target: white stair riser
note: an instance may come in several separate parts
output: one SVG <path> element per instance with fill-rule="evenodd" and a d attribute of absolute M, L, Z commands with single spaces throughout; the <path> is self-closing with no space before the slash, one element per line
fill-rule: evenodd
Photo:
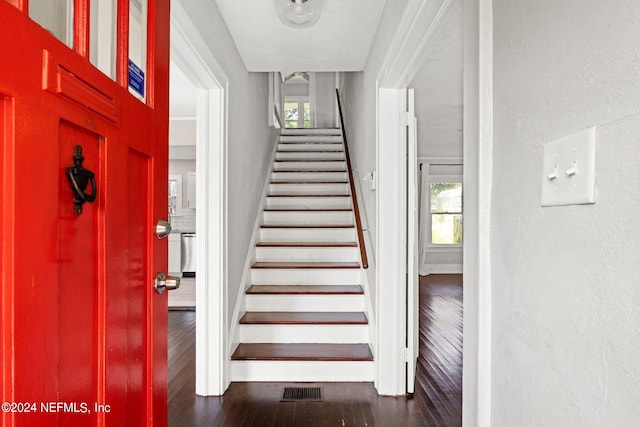
<path fill-rule="evenodd" d="M 358 248 L 349 247 L 327 248 L 322 247 L 310 248 L 301 248 L 261 247 L 256 247 L 256 260 L 259 262 L 295 262 L 299 261 L 322 262 L 359 262 L 359 252 Z"/>
<path fill-rule="evenodd" d="M 298 382 L 373 382 L 374 364 L 370 361 L 242 361 L 231 361 L 231 381 Z"/>
<path fill-rule="evenodd" d="M 271 176 L 272 181 L 293 181 L 312 182 L 316 181 L 321 182 L 328 182 L 335 181 L 344 182 L 348 180 L 348 174 L 345 172 L 273 172 Z"/>
<path fill-rule="evenodd" d="M 351 197 L 318 197 L 308 196 L 306 197 L 271 197 L 267 198 L 266 208 L 269 209 L 351 209 Z"/>
<path fill-rule="evenodd" d="M 305 135 L 341 135 L 341 130 L 337 128 L 286 128 L 281 130 L 281 135 L 298 135 L 296 136 Z"/>
<path fill-rule="evenodd" d="M 309 151 L 299 152 L 293 152 L 286 151 L 282 152 L 276 152 L 276 160 L 290 160 L 294 159 L 301 160 L 312 160 L 316 159 L 321 160 L 344 160 L 345 158 L 344 153 L 340 152 L 313 152 Z"/>
<path fill-rule="evenodd" d="M 262 228 L 260 231 L 260 242 L 316 242 L 320 241 L 327 242 L 354 242 L 356 238 L 356 233 L 355 228 L 315 229 L 293 228 L 284 229 L 270 228 Z"/>
<path fill-rule="evenodd" d="M 266 311 L 284 311 L 282 312 L 305 311 L 340 312 L 340 311 L 353 312 L 361 312 L 365 311 L 365 298 L 363 294 L 347 295 L 310 295 L 306 294 L 288 295 L 279 294 L 265 295 L 250 294 L 246 296 L 246 310 L 251 312 Z M 298 285 L 302 287 L 305 285 Z"/>
<path fill-rule="evenodd" d="M 314 161 L 305 162 L 291 161 L 289 162 L 285 161 L 280 162 L 274 162 L 274 171 L 291 170 L 335 170 L 346 171 L 346 161 L 330 161 L 326 162 Z"/>
<path fill-rule="evenodd" d="M 270 184 L 270 195 L 294 194 L 295 195 L 304 195 L 308 194 L 313 195 L 350 195 L 350 188 L 348 184 L 324 184 L 320 183 L 302 184 L 297 183 L 295 184 L 278 183 L 280 184 Z"/>
<path fill-rule="evenodd" d="M 342 137 L 339 135 L 283 135 L 279 137 L 281 143 L 301 143 L 305 142 L 316 143 L 321 143 L 342 142 Z"/>
<path fill-rule="evenodd" d="M 252 268 L 251 276 L 253 284 L 260 285 L 270 285 L 275 284 L 282 285 L 297 284 L 320 285 L 360 285 L 360 269 L 347 268 L 343 269 L 298 269 Z"/>
<path fill-rule="evenodd" d="M 269 225 L 277 225 L 288 224 L 295 225 L 299 224 L 306 225 L 346 225 L 354 223 L 354 217 L 351 211 L 265 211 L 263 214 L 263 223 Z"/>
<path fill-rule="evenodd" d="M 331 143 L 327 144 L 321 143 L 282 143 L 278 145 L 278 151 L 282 152 L 285 151 L 322 151 L 343 152 L 343 145 L 340 143 Z"/>
<path fill-rule="evenodd" d="M 369 339 L 368 334 L 368 325 L 239 325 L 239 338 L 241 343 L 320 343 L 343 344 L 353 344 L 368 343 Z"/>

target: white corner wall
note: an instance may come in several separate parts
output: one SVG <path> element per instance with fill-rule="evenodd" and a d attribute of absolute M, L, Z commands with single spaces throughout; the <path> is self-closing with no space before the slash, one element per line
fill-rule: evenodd
<path fill-rule="evenodd" d="M 358 72 L 345 73 L 343 94 L 345 122 L 353 168 L 357 170 L 361 179 L 376 168 L 376 130 L 377 80 L 392 41 L 409 0 L 396 0 L 386 2 L 375 37 L 372 43 L 364 71 Z M 369 185 L 362 185 L 363 191 L 363 198 L 360 209 L 365 211 L 369 228 L 368 233 L 374 248 L 376 244 L 376 202 L 375 192 L 368 189 Z"/>
<path fill-rule="evenodd" d="M 312 113 L 315 118 L 315 127 L 320 128 L 332 128 L 336 127 L 336 98 L 335 94 L 336 84 L 336 75 L 332 72 L 315 72 L 312 80 L 315 84 L 315 88 L 314 92 L 315 96 L 314 105 L 315 109 Z"/>
<path fill-rule="evenodd" d="M 550 2 L 494 0 L 494 154 L 492 212 L 492 291 L 493 297 L 492 426 L 638 426 L 640 407 L 640 234 L 637 215 L 640 210 L 640 67 L 638 43 L 640 39 L 640 7 L 637 1 L 565 0 Z M 540 208 L 543 142 L 597 125 L 597 200 L 595 205 Z"/>
<path fill-rule="evenodd" d="M 249 73 L 241 59 L 234 43 L 215 2 L 204 0 L 173 0 L 182 6 L 208 46 L 228 80 L 226 89 L 227 111 L 227 189 L 228 283 L 210 283 L 206 285 L 218 287 L 226 286 L 227 320 L 234 310 L 240 286 L 244 285 L 241 280 L 264 183 L 270 166 L 269 161 L 275 139 L 272 129 L 268 127 L 265 109 L 268 104 L 268 73 Z"/>

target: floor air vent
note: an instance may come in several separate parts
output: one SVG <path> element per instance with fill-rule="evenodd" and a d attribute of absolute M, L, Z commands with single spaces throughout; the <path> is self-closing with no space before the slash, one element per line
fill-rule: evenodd
<path fill-rule="evenodd" d="M 283 390 L 282 396 L 280 400 L 282 402 L 309 401 L 322 401 L 322 395 L 320 387 L 285 387 Z"/>

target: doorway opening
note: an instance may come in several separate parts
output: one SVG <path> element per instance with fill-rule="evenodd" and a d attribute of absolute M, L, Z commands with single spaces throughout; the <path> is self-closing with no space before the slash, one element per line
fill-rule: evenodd
<path fill-rule="evenodd" d="M 285 128 L 312 128 L 311 86 L 310 85 L 312 78 L 312 73 L 304 72 L 281 72 L 283 84 L 284 97 L 283 122 Z"/>
<path fill-rule="evenodd" d="M 200 395 L 221 395 L 228 386 L 228 380 L 225 376 L 225 363 L 228 358 L 225 296 L 227 292 L 227 162 L 226 119 L 227 104 L 226 99 L 228 80 L 221 68 L 181 4 L 172 5 L 171 34 L 171 60 L 184 74 L 195 90 L 195 110 L 189 126 L 195 137 L 195 144 L 189 150 L 195 152 L 195 171 L 189 170 L 187 180 L 194 184 L 182 185 L 189 193 L 182 204 L 195 212 L 192 216 L 195 231 L 191 245 L 195 287 L 195 313 L 196 379 L 194 393 Z"/>
<path fill-rule="evenodd" d="M 168 293 L 168 310 L 178 310 L 195 311 L 196 301 L 196 257 L 195 244 L 198 234 L 196 228 L 196 191 L 197 185 L 196 166 L 197 92 L 196 87 L 180 67 L 171 60 L 170 67 L 170 88 L 169 160 L 168 205 L 169 219 L 172 229 L 169 236 L 168 263 L 169 275 L 181 277 L 181 283 L 179 288 Z"/>

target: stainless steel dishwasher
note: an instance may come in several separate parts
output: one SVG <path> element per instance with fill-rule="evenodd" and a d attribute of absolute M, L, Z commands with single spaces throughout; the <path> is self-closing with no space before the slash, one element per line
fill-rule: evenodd
<path fill-rule="evenodd" d="M 195 241 L 196 237 L 196 233 L 183 233 L 181 237 L 181 258 L 182 262 L 181 271 L 184 277 L 195 276 L 196 266 Z"/>

